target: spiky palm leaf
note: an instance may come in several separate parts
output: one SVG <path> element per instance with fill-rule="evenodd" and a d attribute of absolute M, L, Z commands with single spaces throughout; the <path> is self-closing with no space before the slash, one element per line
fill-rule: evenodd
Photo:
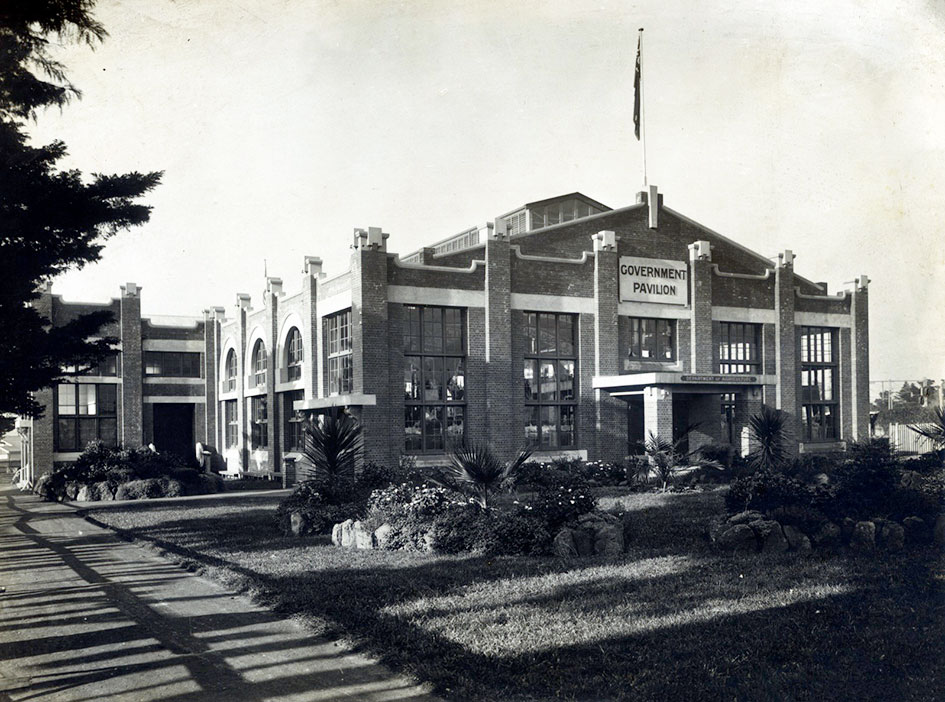
<path fill-rule="evenodd" d="M 784 411 L 772 408 L 767 405 L 762 405 L 761 411 L 749 418 L 750 431 L 758 443 L 758 447 L 749 455 L 750 462 L 755 468 L 765 470 L 773 470 L 785 465 L 789 458 L 789 454 L 787 448 L 789 415 Z"/>
<path fill-rule="evenodd" d="M 354 481 L 356 463 L 362 448 L 362 428 L 353 417 L 343 412 L 332 412 L 318 419 L 306 421 L 304 428 L 304 453 L 308 464 L 304 470 L 307 479 L 330 491 L 348 486 Z"/>
<path fill-rule="evenodd" d="M 935 449 L 945 449 L 945 409 L 941 408 L 932 408 L 932 412 L 934 416 L 933 422 L 918 424 L 912 424 L 908 425 L 911 430 L 931 440 Z"/>
<path fill-rule="evenodd" d="M 434 477 L 434 481 L 444 486 L 466 494 L 470 494 L 483 509 L 488 508 L 489 497 L 500 488 L 503 482 L 520 468 L 532 453 L 531 449 L 524 449 L 511 461 L 507 463 L 501 461 L 488 444 L 476 442 L 467 442 L 451 447 L 449 451 L 450 465 Z"/>

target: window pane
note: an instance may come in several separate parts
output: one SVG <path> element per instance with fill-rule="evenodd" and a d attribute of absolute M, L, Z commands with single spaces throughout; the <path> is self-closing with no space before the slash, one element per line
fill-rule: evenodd
<path fill-rule="evenodd" d="M 404 393 L 405 399 L 412 400 L 419 400 L 421 397 L 421 366 L 420 357 L 405 357 L 404 380 Z"/>
<path fill-rule="evenodd" d="M 527 445 L 532 446 L 538 445 L 539 437 L 538 424 L 539 426 L 539 408 L 535 406 L 525 408 L 525 437 Z"/>
<path fill-rule="evenodd" d="M 113 416 L 117 414 L 117 385 L 106 385 L 98 385 L 98 414 L 105 416 Z"/>
<path fill-rule="evenodd" d="M 434 402 L 443 400 L 443 357 L 424 357 L 423 364 L 424 402 Z"/>
<path fill-rule="evenodd" d="M 167 352 L 163 354 L 163 375 L 171 377 L 182 377 L 182 353 Z"/>
<path fill-rule="evenodd" d="M 575 397 L 574 388 L 574 361 L 568 360 L 558 361 L 558 383 L 559 397 L 560 401 L 573 401 Z"/>
<path fill-rule="evenodd" d="M 649 319 L 643 319 L 641 322 L 641 354 L 642 358 L 652 359 L 657 357 L 656 352 L 655 320 Z"/>
<path fill-rule="evenodd" d="M 556 319 L 554 314 L 539 314 L 539 353 L 552 355 L 556 353 Z"/>
<path fill-rule="evenodd" d="M 659 336 L 658 345 L 660 358 L 664 360 L 672 360 L 674 357 L 673 326 L 674 322 L 667 320 L 659 320 Z"/>
<path fill-rule="evenodd" d="M 102 440 L 106 445 L 113 446 L 117 445 L 117 419 L 113 418 L 104 418 L 99 420 L 99 427 L 98 438 Z"/>
<path fill-rule="evenodd" d="M 58 386 L 58 411 L 60 415 L 74 415 L 76 412 L 76 386 L 72 384 L 62 384 Z"/>
<path fill-rule="evenodd" d="M 560 410 L 559 441 L 561 447 L 575 446 L 574 416 L 575 408 L 573 405 L 561 405 Z"/>
<path fill-rule="evenodd" d="M 77 446 L 80 450 L 85 448 L 90 442 L 95 441 L 98 437 L 97 428 L 98 420 L 92 417 L 81 417 L 79 420 L 79 434 Z"/>
<path fill-rule="evenodd" d="M 422 408 L 414 406 L 407 406 L 405 409 L 405 450 L 410 451 L 418 451 L 422 450 Z"/>
<path fill-rule="evenodd" d="M 451 445 L 462 444 L 464 437 L 464 424 L 465 408 L 461 406 L 450 406 L 446 408 L 446 436 L 447 442 Z"/>
<path fill-rule="evenodd" d="M 554 406 L 541 407 L 541 447 L 555 448 L 558 446 L 557 427 L 557 420 L 558 408 Z"/>
<path fill-rule="evenodd" d="M 424 450 L 441 450 L 444 448 L 443 435 L 443 406 L 424 407 Z"/>
<path fill-rule="evenodd" d="M 58 450 L 63 451 L 76 450 L 76 421 L 73 417 L 67 419 L 60 419 L 58 422 Z"/>
<path fill-rule="evenodd" d="M 524 363 L 524 388 L 525 394 L 524 396 L 526 401 L 538 401 L 537 361 L 526 359 Z"/>
<path fill-rule="evenodd" d="M 95 386 L 90 384 L 77 385 L 78 393 L 78 414 L 83 415 L 92 415 L 96 414 Z"/>
<path fill-rule="evenodd" d="M 417 352 L 421 351 L 421 332 L 420 309 L 417 307 L 409 306 L 405 308 L 405 326 L 404 343 L 405 351 L 413 352 Z"/>
<path fill-rule="evenodd" d="M 575 354 L 574 333 L 574 318 L 570 315 L 561 315 L 557 317 L 558 331 L 558 354 L 565 356 L 571 356 Z"/>
<path fill-rule="evenodd" d="M 555 362 L 551 361 L 542 361 L 540 364 L 540 400 L 543 402 L 553 402 L 557 399 L 555 376 Z"/>
<path fill-rule="evenodd" d="M 525 313 L 525 354 L 538 354 L 537 322 L 537 314 L 533 313 Z"/>
<path fill-rule="evenodd" d="M 446 400 L 455 402 L 465 400 L 465 379 L 464 360 L 461 358 L 446 358 Z"/>
<path fill-rule="evenodd" d="M 444 318 L 445 340 L 445 347 L 444 349 L 446 353 L 461 353 L 464 351 L 463 338 L 463 330 L 461 310 L 456 308 L 447 308 L 443 310 Z"/>
<path fill-rule="evenodd" d="M 145 374 L 150 375 L 161 375 L 162 371 L 161 370 L 162 365 L 161 362 L 161 354 L 158 352 L 144 351 Z"/>

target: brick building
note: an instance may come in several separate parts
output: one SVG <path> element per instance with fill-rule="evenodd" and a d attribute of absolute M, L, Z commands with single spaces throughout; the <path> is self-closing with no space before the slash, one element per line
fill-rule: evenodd
<path fill-rule="evenodd" d="M 188 325 L 165 326 L 140 318 L 139 290 L 129 283 L 111 304 L 119 321 L 120 355 L 102 376 L 75 375 L 76 384 L 117 385 L 115 437 L 126 444 L 154 442 L 160 451 L 199 441 L 212 448 L 228 471 L 278 476 L 285 458 L 299 455 L 301 413 L 345 407 L 363 423 L 366 458 L 392 464 L 404 453 L 417 454 L 419 464 L 442 462 L 446 445 L 462 438 L 489 442 L 506 456 L 529 442 L 540 456 L 572 455 L 618 461 L 651 431 L 666 438 L 687 435 L 690 450 L 708 442 L 726 442 L 747 450 L 746 420 L 765 403 L 790 413 L 798 452 L 838 450 L 851 440 L 868 436 L 868 280 L 862 275 L 852 290 L 829 295 L 826 286 L 795 275 L 791 250 L 769 260 L 664 206 L 654 186 L 632 205 L 615 210 L 577 193 L 532 203 L 404 257 L 388 252 L 388 236 L 379 229 L 355 230 L 349 269 L 327 277 L 318 258 L 306 257 L 300 292 L 285 295 L 280 278 L 268 278 L 262 304 L 253 307 L 249 295 L 239 294 L 232 315 L 213 307 Z M 37 466 L 70 458 L 75 445 L 68 430 L 71 390 L 46 392 L 47 405 L 57 409 L 33 424 L 33 456 Z M 49 295 L 42 296 L 54 323 L 74 308 Z M 113 408 L 108 390 L 96 406 L 100 434 L 104 407 Z M 79 413 L 76 442 L 86 438 Z"/>

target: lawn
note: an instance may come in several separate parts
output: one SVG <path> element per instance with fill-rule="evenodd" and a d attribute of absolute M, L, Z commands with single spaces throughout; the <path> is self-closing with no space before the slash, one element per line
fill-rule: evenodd
<path fill-rule="evenodd" d="M 634 536 L 629 552 L 616 561 L 461 557 L 395 552 L 353 551 L 332 547 L 326 538 L 285 539 L 276 532 L 273 516 L 278 497 L 268 495 L 179 505 L 137 503 L 89 512 L 96 520 L 152 543 L 227 585 L 247 591 L 282 614 L 300 617 L 318 632 L 342 634 L 392 666 L 434 683 L 439 694 L 448 699 L 497 700 L 591 699 L 866 700 L 938 700 L 945 689 L 945 575 L 941 553 L 930 548 L 905 554 L 865 556 L 837 555 L 738 557 L 712 552 L 702 535 L 708 520 L 722 509 L 721 491 L 612 496 L 634 515 Z"/>

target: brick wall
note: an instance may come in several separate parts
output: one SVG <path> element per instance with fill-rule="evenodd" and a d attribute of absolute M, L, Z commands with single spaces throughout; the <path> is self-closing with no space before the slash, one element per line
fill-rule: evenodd
<path fill-rule="evenodd" d="M 119 323 L 122 350 L 120 408 L 121 417 L 120 440 L 125 447 L 134 448 L 143 445 L 143 403 L 142 332 L 140 312 L 141 308 L 140 291 L 135 285 L 122 286 L 122 294 L 120 306 L 121 312 Z"/>
<path fill-rule="evenodd" d="M 504 459 L 510 459 L 522 443 L 521 438 L 513 436 L 514 417 L 510 397 L 511 388 L 516 387 L 511 348 L 512 339 L 510 286 L 511 282 L 510 252 L 508 239 L 503 229 L 496 232 L 491 231 L 485 246 L 486 260 L 485 284 L 486 298 L 485 320 L 486 340 L 486 406 L 489 440 L 497 454 Z"/>

